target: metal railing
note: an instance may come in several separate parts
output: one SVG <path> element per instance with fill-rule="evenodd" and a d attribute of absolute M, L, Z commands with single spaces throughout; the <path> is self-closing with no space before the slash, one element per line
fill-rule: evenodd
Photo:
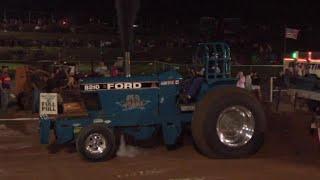
<path fill-rule="evenodd" d="M 131 68 L 132 74 L 140 74 L 144 75 L 174 69 L 184 73 L 191 67 L 195 64 L 184 64 L 174 63 L 156 60 L 146 60 L 144 61 L 131 61 Z M 231 68 L 232 76 L 235 77 L 238 72 L 241 71 L 245 74 L 252 72 L 258 72 L 259 75 L 264 78 L 268 78 L 278 76 L 283 69 L 283 65 L 232 65 Z M 69 61 L 69 63 L 75 63 L 79 65 L 80 71 L 86 72 L 90 72 L 93 65 L 93 69 L 97 64 L 98 66 L 98 61 L 94 60 L 82 60 L 80 61 L 74 60 Z M 16 67 L 29 64 L 31 62 L 23 61 L 0 60 L 0 66 L 4 65 L 8 65 L 11 70 L 14 70 Z M 113 61 L 108 61 L 106 65 L 110 66 L 115 62 Z M 48 62 L 51 60 L 42 60 L 42 62 Z"/>

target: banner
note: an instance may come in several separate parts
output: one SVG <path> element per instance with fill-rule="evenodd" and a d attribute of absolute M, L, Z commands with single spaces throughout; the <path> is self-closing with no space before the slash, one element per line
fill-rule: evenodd
<path fill-rule="evenodd" d="M 57 115 L 58 113 L 58 97 L 56 93 L 40 93 L 40 107 L 39 111 L 40 115 Z"/>
<path fill-rule="evenodd" d="M 297 29 L 286 28 L 285 31 L 285 38 L 293 39 L 297 40 L 299 32 L 301 31 Z"/>

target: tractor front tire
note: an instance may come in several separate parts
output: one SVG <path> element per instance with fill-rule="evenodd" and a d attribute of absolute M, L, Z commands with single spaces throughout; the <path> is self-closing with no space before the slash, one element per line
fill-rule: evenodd
<path fill-rule="evenodd" d="M 234 87 L 221 87 L 208 93 L 197 105 L 193 118 L 191 128 L 195 144 L 198 150 L 204 155 L 210 158 L 241 158 L 256 153 L 261 147 L 264 141 L 264 135 L 266 127 L 266 123 L 265 114 L 262 106 L 256 98 L 245 90 Z"/>
<path fill-rule="evenodd" d="M 108 160 L 114 157 L 115 157 L 116 152 L 117 148 L 116 137 L 112 130 L 105 125 L 103 124 L 95 124 L 84 128 L 81 130 L 77 138 L 76 145 L 77 151 L 81 154 L 84 159 L 91 161 L 99 161 Z"/>

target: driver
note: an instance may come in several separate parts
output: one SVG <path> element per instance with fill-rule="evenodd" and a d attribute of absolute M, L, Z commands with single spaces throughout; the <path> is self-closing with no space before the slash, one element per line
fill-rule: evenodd
<path fill-rule="evenodd" d="M 190 69 L 192 77 L 188 82 L 187 80 L 187 84 L 184 90 L 184 94 L 182 95 L 182 99 L 183 103 L 187 104 L 193 102 L 197 96 L 201 88 L 201 85 L 204 80 L 204 73 L 205 69 L 203 68 L 196 68 L 194 67 Z"/>

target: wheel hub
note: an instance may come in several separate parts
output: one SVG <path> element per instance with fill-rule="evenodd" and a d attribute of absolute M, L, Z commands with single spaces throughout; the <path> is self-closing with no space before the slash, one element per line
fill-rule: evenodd
<path fill-rule="evenodd" d="M 106 144 L 106 140 L 102 134 L 97 133 L 93 133 L 88 136 L 85 142 L 85 146 L 87 151 L 93 154 L 100 154 L 104 152 L 107 147 Z"/>
<path fill-rule="evenodd" d="M 216 128 L 219 139 L 223 144 L 228 146 L 231 147 L 239 147 L 244 145 L 248 143 L 249 140 L 253 137 L 255 125 L 255 121 L 251 111 L 245 107 L 241 106 L 231 106 L 222 111 L 219 116 L 217 121 L 217 125 Z"/>

